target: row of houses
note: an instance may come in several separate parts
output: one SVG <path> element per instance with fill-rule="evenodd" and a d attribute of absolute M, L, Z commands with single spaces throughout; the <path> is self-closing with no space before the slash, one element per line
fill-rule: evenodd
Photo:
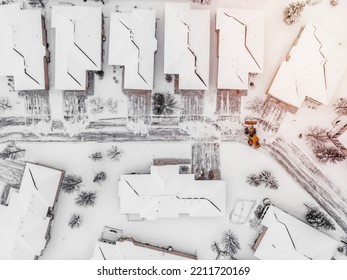
<path fill-rule="evenodd" d="M 51 11 L 51 26 L 54 31 L 54 90 L 86 90 L 86 71 L 100 71 L 102 67 L 102 11 L 100 7 L 77 6 L 52 6 Z M 0 35 L 2 39 L 0 45 L 1 76 L 14 76 L 15 90 L 38 90 L 49 89 L 47 63 L 50 59 L 46 49 L 47 45 L 45 21 L 39 10 L 22 10 L 20 3 L 0 6 Z M 206 10 L 191 9 L 189 3 L 167 3 L 165 9 L 164 74 L 179 75 L 179 88 L 185 90 L 209 90 L 210 46 L 210 11 Z M 227 89 L 248 89 L 248 73 L 260 73 L 263 69 L 264 37 L 264 17 L 262 12 L 257 11 L 226 9 L 218 9 L 216 17 L 216 30 L 219 35 L 218 48 L 218 88 Z M 154 75 L 154 57 L 157 50 L 156 27 L 156 10 L 134 9 L 130 12 L 122 9 L 110 14 L 109 52 L 108 65 L 124 66 L 124 88 L 135 90 L 152 90 Z"/>
<path fill-rule="evenodd" d="M 277 70 L 266 93 L 269 99 L 273 99 L 287 110 L 295 113 L 305 100 L 326 105 L 330 103 L 347 66 L 347 48 L 336 38 L 316 23 L 309 22 L 301 30 L 284 60 Z M 55 32 L 54 53 L 54 88 L 58 90 L 86 90 L 86 71 L 99 71 L 102 67 L 102 49 L 103 29 L 102 11 L 100 7 L 77 6 L 53 6 L 51 10 L 51 26 Z M 22 10 L 20 3 L 0 6 L 0 35 L 2 39 L 0 43 L 0 76 L 14 76 L 15 90 L 30 90 L 49 89 L 47 63 L 50 59 L 46 49 L 47 43 L 45 22 L 39 10 Z M 179 76 L 179 90 L 209 90 L 210 58 L 210 10 L 191 9 L 190 3 L 167 3 L 165 7 L 164 74 L 170 74 Z M 249 74 L 262 73 L 264 65 L 264 36 L 265 32 L 264 15 L 262 11 L 224 8 L 217 8 L 216 19 L 218 70 L 217 89 L 236 90 L 247 90 L 249 86 Z M 124 66 L 123 84 L 125 89 L 140 90 L 153 90 L 154 58 L 157 50 L 156 27 L 156 10 L 134 9 L 130 10 L 119 10 L 110 15 L 109 51 L 108 64 Z"/>
<path fill-rule="evenodd" d="M 118 192 L 120 203 L 120 212 L 128 217 L 129 222 L 135 222 L 140 223 L 146 220 L 192 218 L 218 218 L 225 217 L 227 206 L 227 193 L 226 182 L 222 180 L 195 180 L 192 174 L 180 164 L 171 163 L 165 164 L 153 165 L 149 174 L 127 174 L 120 176 Z M 13 235 L 11 241 L 11 254 L 14 259 L 38 259 L 43 253 L 50 238 L 50 232 L 64 174 L 64 171 L 42 165 L 26 162 L 19 188 L 11 188 L 0 210 L 7 217 L 8 223 L 13 227 Z M 255 257 L 261 259 L 331 259 L 340 243 L 273 205 L 267 205 L 264 209 L 261 219 L 261 227 L 252 247 Z M 176 250 L 170 246 L 161 246 L 139 241 L 130 236 L 123 236 L 122 230 L 106 227 L 100 239 L 96 243 L 92 259 L 110 260 L 115 259 L 197 259 L 197 255 Z"/>

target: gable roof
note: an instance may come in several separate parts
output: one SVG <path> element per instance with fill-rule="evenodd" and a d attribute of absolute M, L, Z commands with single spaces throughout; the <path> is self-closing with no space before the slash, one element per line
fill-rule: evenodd
<path fill-rule="evenodd" d="M 42 27 L 42 22 L 40 10 L 21 10 L 20 2 L 14 4 L 0 5 L 0 76 L 13 76 L 15 90 L 38 90 L 46 88 L 45 80 L 44 59 L 46 50 L 43 44 Z"/>
<path fill-rule="evenodd" d="M 259 73 L 263 72 L 264 46 L 265 25 L 263 12 L 258 10 L 233 9 L 221 8 L 217 8 L 216 28 L 219 32 L 219 40 L 218 77 L 217 88 L 222 89 L 239 89 L 244 90 L 248 89 L 249 73 Z"/>
<path fill-rule="evenodd" d="M 306 97 L 308 97 L 325 105 L 329 104 L 344 74 L 347 64 L 347 48 L 342 45 L 340 40 L 336 39 L 317 24 L 318 23 L 308 22 L 295 42 L 285 61 L 283 61 L 276 74 L 267 93 L 280 100 L 297 108 L 300 108 Z"/>
<path fill-rule="evenodd" d="M 115 244 L 111 244 L 106 242 L 99 241 L 96 243 L 92 259 L 95 260 L 181 260 L 196 259 L 196 256 L 188 254 L 175 251 L 172 252 L 164 249 L 164 248 L 151 245 L 147 243 L 143 243 L 136 241 L 132 238 L 123 238 L 118 240 Z"/>
<path fill-rule="evenodd" d="M 208 89 L 209 83 L 209 67 L 210 45 L 210 10 L 204 10 L 190 9 L 190 3 L 166 3 L 165 10 L 165 31 L 164 54 L 164 74 L 179 74 L 179 88 L 190 90 L 204 90 Z"/>
<path fill-rule="evenodd" d="M 266 259 L 270 260 L 281 259 L 285 260 L 294 259 L 306 259 L 316 260 L 331 259 L 335 252 L 339 243 L 327 235 L 313 228 L 307 224 L 299 220 L 272 205 L 268 209 L 261 223 L 261 224 L 267 228 L 266 232 L 258 246 L 254 255 L 256 257 L 260 259 Z"/>
<path fill-rule="evenodd" d="M 64 172 L 37 164 L 27 163 L 23 175 L 19 191 L 12 190 L 10 195 L 9 210 L 11 210 L 13 222 L 15 226 L 15 234 L 12 254 L 15 259 L 35 259 L 35 257 L 41 255 L 42 250 L 45 248 L 47 242 L 46 235 L 51 219 L 48 215 L 48 210 L 54 206 Z"/>
<path fill-rule="evenodd" d="M 101 7 L 73 6 L 52 6 L 52 28 L 55 28 L 55 61 L 54 86 L 56 90 L 86 90 L 86 70 L 96 71 L 101 69 L 101 30 L 102 24 L 101 11 Z"/>
<path fill-rule="evenodd" d="M 179 165 L 169 165 L 167 166 L 151 166 L 151 174 L 129 175 L 121 175 L 119 183 L 120 211 L 124 214 L 138 214 L 142 218 L 150 220 L 154 220 L 158 218 L 177 218 L 181 215 L 186 215 L 192 217 L 221 217 L 225 215 L 226 201 L 226 186 L 225 181 L 205 181 L 201 180 L 197 181 L 194 178 L 194 174 L 179 174 Z"/>
<path fill-rule="evenodd" d="M 124 88 L 128 89 L 149 90 L 153 89 L 154 55 L 154 54 L 157 49 L 157 41 L 155 37 L 156 15 L 155 10 L 135 9 L 130 13 L 121 12 L 111 13 L 110 28 L 109 55 L 108 64 L 113 65 L 120 65 L 125 66 L 124 71 Z"/>

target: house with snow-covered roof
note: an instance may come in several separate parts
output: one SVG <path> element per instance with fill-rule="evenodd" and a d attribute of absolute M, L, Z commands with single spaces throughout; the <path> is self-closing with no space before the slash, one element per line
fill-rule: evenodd
<path fill-rule="evenodd" d="M 115 65 L 124 66 L 124 72 L 123 79 L 124 89 L 145 90 L 153 90 L 154 68 L 154 55 L 157 49 L 157 41 L 155 37 L 156 27 L 156 14 L 155 10 L 138 9 L 134 9 L 130 12 L 119 11 L 111 14 L 110 23 L 109 51 L 108 64 L 111 65 Z"/>
<path fill-rule="evenodd" d="M 149 174 L 137 174 L 121 175 L 119 183 L 120 212 L 128 216 L 129 220 L 155 220 L 159 218 L 200 217 L 221 217 L 225 216 L 226 206 L 226 185 L 225 181 L 219 180 L 195 180 L 195 174 L 180 174 L 180 165 L 164 165 L 160 166 L 151 166 Z"/>
<path fill-rule="evenodd" d="M 100 7 L 76 6 L 52 6 L 52 11 L 51 15 L 52 19 L 51 25 L 55 32 L 54 82 L 54 88 L 57 90 L 86 90 L 87 84 L 87 71 L 97 71 L 101 70 L 102 64 L 101 58 L 102 54 L 102 15 Z"/>
<path fill-rule="evenodd" d="M 224 89 L 248 90 L 249 86 L 249 73 L 263 73 L 265 28 L 264 13 L 259 10 L 236 9 L 222 8 L 218 8 L 216 15 L 216 27 L 218 38 L 218 72 L 217 89 Z"/>
<path fill-rule="evenodd" d="M 261 222 L 262 227 L 258 236 L 252 248 L 255 251 L 254 256 L 260 259 L 267 260 L 328 260 L 332 258 L 337 249 L 339 242 L 333 239 L 327 235 L 315 229 L 285 212 L 270 204 Z"/>
<path fill-rule="evenodd" d="M 292 47 L 285 59 L 277 70 L 267 92 L 268 96 L 275 99 L 289 111 L 296 112 L 301 106 L 305 100 L 318 104 L 328 105 L 332 99 L 347 66 L 347 48 L 342 45 L 341 41 L 333 36 L 316 23 L 312 22 L 308 22 L 301 30 Z"/>
<path fill-rule="evenodd" d="M 191 9 L 189 3 L 166 3 L 165 8 L 165 28 L 164 51 L 164 73 L 178 75 L 179 79 L 179 89 L 186 90 L 207 90 L 209 86 L 210 28 L 210 10 L 205 10 Z"/>
<path fill-rule="evenodd" d="M 58 198 L 62 181 L 64 176 L 64 171 L 59 170 L 41 165 L 40 164 L 26 163 L 19 189 L 11 189 L 8 195 L 8 199 L 7 211 L 8 219 L 13 226 L 13 235 L 11 255 L 14 259 L 33 260 L 38 258 L 43 252 L 50 237 L 50 228 L 54 217 L 53 210 Z"/>
<path fill-rule="evenodd" d="M 162 246 L 154 245 L 136 240 L 132 237 L 123 237 L 122 232 L 118 230 L 107 227 L 105 227 L 104 232 L 105 234 L 105 230 L 114 235 L 111 239 L 104 239 L 104 233 L 100 240 L 96 242 L 92 258 L 90 259 L 95 260 L 196 260 L 197 256 L 195 255 L 175 250 L 172 246 Z"/>
<path fill-rule="evenodd" d="M 12 76 L 14 81 L 14 86 L 15 90 L 43 90 L 48 89 L 48 75 L 46 59 L 46 41 L 44 20 L 39 10 L 29 10 L 21 9 L 21 3 L 0 5 L 0 76 Z"/>

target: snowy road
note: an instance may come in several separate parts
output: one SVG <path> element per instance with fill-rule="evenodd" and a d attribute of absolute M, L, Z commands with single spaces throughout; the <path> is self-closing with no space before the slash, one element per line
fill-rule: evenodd
<path fill-rule="evenodd" d="M 299 147 L 280 138 L 278 138 L 273 142 L 263 147 L 264 150 L 272 156 L 293 179 L 313 197 L 316 201 L 335 221 L 347 234 L 347 194 L 342 187 L 337 185 L 328 178 L 320 168 L 318 164 L 301 150 Z"/>

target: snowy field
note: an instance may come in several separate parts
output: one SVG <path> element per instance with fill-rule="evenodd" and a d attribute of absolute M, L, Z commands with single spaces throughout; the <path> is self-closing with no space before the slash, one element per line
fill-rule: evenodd
<path fill-rule="evenodd" d="M 227 217 L 203 219 L 197 218 L 161 219 L 156 221 L 130 222 L 119 212 L 119 199 L 117 195 L 117 184 L 120 174 L 148 170 L 154 158 L 192 158 L 191 142 L 171 142 L 164 142 L 60 143 L 34 143 L 22 142 L 18 144 L 26 149 L 24 160 L 48 165 L 83 177 L 82 190 L 97 190 L 97 202 L 95 206 L 86 208 L 76 206 L 74 202 L 76 194 L 61 193 L 55 211 L 55 218 L 51 233 L 52 237 L 41 259 L 89 259 L 92 255 L 96 241 L 100 238 L 104 225 L 122 229 L 124 233 L 142 241 L 165 246 L 171 245 L 177 250 L 190 253 L 196 253 L 199 259 L 214 259 L 216 256 L 210 248 L 211 243 L 220 239 L 224 230 L 231 229 L 240 239 L 241 249 L 235 257 L 239 259 L 253 259 L 252 246 L 258 232 L 250 227 L 249 220 L 243 225 L 232 223 L 228 218 L 237 200 L 256 201 L 256 206 L 265 198 L 269 198 L 275 205 L 301 220 L 305 219 L 306 208 L 303 204 L 317 205 L 313 199 L 270 157 L 260 149 L 256 150 L 238 143 L 222 142 L 220 151 L 221 177 L 227 184 Z M 277 67 L 280 64 L 302 26 L 309 20 L 318 21 L 347 46 L 347 1 L 341 1 L 337 7 L 331 7 L 328 0 L 324 0 L 319 5 L 306 7 L 301 18 L 297 23 L 290 26 L 285 25 L 282 20 L 282 9 L 292 1 L 286 0 L 211 0 L 211 6 L 193 4 L 194 8 L 211 10 L 210 89 L 205 98 L 205 112 L 214 112 L 214 96 L 216 91 L 217 67 L 215 21 L 215 10 L 219 7 L 246 8 L 264 9 L 266 22 L 265 57 L 265 71 L 254 79 L 256 89 L 250 90 L 247 97 L 243 97 L 241 115 L 245 116 L 251 114 L 244 107 L 247 102 L 256 96 L 263 97 Z M 303 107 L 295 115 L 287 114 L 278 133 L 282 138 L 295 143 L 304 151 L 313 157 L 312 152 L 304 140 L 297 137 L 310 126 L 317 125 L 329 127 L 336 116 L 331 106 L 323 106 L 315 110 Z M 129 7 L 150 8 L 156 9 L 158 20 L 157 38 L 158 42 L 158 50 L 155 57 L 155 84 L 154 91 L 173 91 L 172 84 L 166 83 L 163 71 L 164 12 L 165 0 L 152 1 L 142 0 L 126 0 L 120 1 L 110 0 L 102 7 L 105 18 L 106 35 L 109 31 L 109 13 L 115 10 L 116 5 Z M 96 95 L 117 100 L 119 107 L 117 117 L 127 117 L 127 100 L 121 89 L 121 83 L 116 84 L 113 77 L 118 75 L 117 79 L 121 80 L 118 72 L 114 73 L 113 67 L 105 65 L 105 76 L 103 80 L 96 79 Z M 271 170 L 279 182 L 279 190 L 251 187 L 245 182 L 247 175 L 265 170 Z M 334 164 L 328 164 L 320 166 L 331 180 L 347 190 L 347 160 Z M 0 78 L 0 95 L 9 97 L 15 104 L 10 116 L 22 116 L 24 111 L 23 100 L 8 90 L 7 79 Z M 105 152 L 113 145 L 118 145 L 124 152 L 120 161 L 111 161 L 105 158 L 99 162 L 92 162 L 89 157 L 94 152 Z M 12 234 L 11 230 L 2 220 L 0 212 L 0 259 L 10 259 L 8 244 Z M 53 119 L 62 119 L 62 92 L 52 92 L 51 96 L 52 112 Z M 80 228 L 72 230 L 68 227 L 68 221 L 72 213 L 80 213 L 85 220 Z M 346 97 L 347 72 L 336 93 L 335 98 Z M 107 175 L 106 181 L 100 185 L 93 182 L 94 174 L 103 170 Z M 337 240 L 346 234 L 338 227 L 336 231 L 325 232 Z M 69 1 L 79 5 L 101 5 L 92 1 Z M 111 117 L 105 113 L 96 117 L 90 116 L 90 120 Z M 260 134 L 269 143 L 274 135 Z M 51 0 L 48 5 L 60 4 L 65 1 Z M 49 40 L 53 38 L 52 30 L 48 28 Z M 191 2 L 187 0 L 175 0 L 175 2 Z M 340 254 L 336 253 L 335 258 L 343 258 Z M 4 147 L 6 143 L 0 143 L 0 149 Z M 108 43 L 106 40 L 106 58 Z"/>

